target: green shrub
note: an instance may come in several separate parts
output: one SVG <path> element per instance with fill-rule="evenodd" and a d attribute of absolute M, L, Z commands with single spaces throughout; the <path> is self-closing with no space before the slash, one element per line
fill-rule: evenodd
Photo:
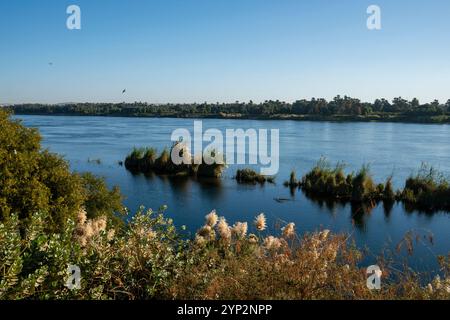
<path fill-rule="evenodd" d="M 113 215 L 118 209 L 118 200 L 120 196 L 118 189 L 114 189 L 110 194 L 103 181 L 91 175 L 85 176 L 70 172 L 68 163 L 61 157 L 46 150 L 42 150 L 40 143 L 41 137 L 35 129 L 29 129 L 23 126 L 19 121 L 11 119 L 9 114 L 0 109 L 0 221 L 8 220 L 12 215 L 17 214 L 21 225 L 26 226 L 34 213 L 43 211 L 48 213 L 48 222 L 45 229 L 52 231 L 62 230 L 67 219 L 75 216 L 79 209 L 84 206 L 91 206 L 95 203 L 97 210 L 105 214 Z M 98 201 L 103 197 L 107 201 Z M 96 209 L 89 211 L 95 213 Z"/>
<path fill-rule="evenodd" d="M 366 286 L 366 270 L 357 266 L 363 257 L 346 235 L 334 235 L 327 229 L 299 236 L 295 233 L 294 224 L 286 224 L 279 236 L 247 234 L 247 223 L 237 222 L 232 226 L 213 212 L 207 216 L 206 223 L 198 232 L 194 240 L 185 239 L 175 228 L 171 220 L 164 218 L 162 212 L 146 211 L 142 208 L 128 224 L 114 229 L 106 217 L 88 219 L 85 211 L 80 211 L 75 219 L 66 221 L 64 229 L 56 233 L 45 232 L 48 215 L 44 213 L 33 214 L 22 236 L 18 215 L 11 215 L 10 219 L 0 223 L 0 299 L 446 299 L 450 299 L 449 257 L 439 257 L 440 275 L 427 285 L 423 285 L 421 275 L 412 271 L 408 266 L 392 268 L 384 261 L 377 262 L 383 270 L 389 270 L 390 276 L 384 277 L 381 290 L 369 290 Z M 80 288 L 71 290 L 66 286 L 69 275 L 68 270 L 69 265 L 79 266 L 81 274 Z M 258 215 L 254 225 L 264 231 L 266 223 L 264 215 Z"/>

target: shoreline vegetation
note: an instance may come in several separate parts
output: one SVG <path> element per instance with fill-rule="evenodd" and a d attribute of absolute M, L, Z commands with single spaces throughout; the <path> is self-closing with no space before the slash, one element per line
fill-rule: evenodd
<path fill-rule="evenodd" d="M 393 122 L 450 124 L 450 98 L 445 104 L 435 100 L 430 103 L 420 103 L 416 98 L 409 101 L 399 97 L 389 101 L 385 99 L 376 99 L 373 103 L 363 102 L 356 98 L 336 96 L 333 100 L 329 101 L 324 99 L 298 100 L 292 103 L 271 100 L 260 103 L 247 102 L 221 103 L 164 104 L 151 104 L 143 102 L 125 103 L 70 103 L 54 105 L 38 104 L 22 104 L 10 105 L 5 107 L 16 114 L 39 115 L 95 116 L 137 117 L 203 118 L 245 119 L 270 120 L 328 121 L 345 122 Z"/>
<path fill-rule="evenodd" d="M 70 172 L 68 162 L 58 155 L 50 153 L 41 147 L 38 130 L 24 127 L 20 121 L 11 119 L 9 114 L 0 109 L 0 299 L 66 300 L 71 299 L 171 299 L 199 300 L 207 299 L 450 299 L 450 255 L 436 257 L 440 267 L 435 275 L 415 272 L 405 261 L 400 268 L 396 257 L 378 257 L 377 262 L 383 273 L 381 290 L 371 290 L 367 288 L 366 266 L 360 265 L 365 256 L 354 244 L 350 236 L 343 234 L 335 234 L 329 230 L 319 230 L 299 235 L 293 223 L 282 222 L 282 227 L 270 234 L 267 229 L 268 221 L 263 213 L 259 214 L 251 225 L 247 222 L 237 221 L 232 225 L 214 211 L 205 216 L 205 224 L 192 237 L 183 226 L 176 228 L 172 219 L 164 217 L 166 206 L 154 211 L 142 208 L 132 217 L 124 206 L 118 188 L 108 189 L 103 179 L 89 174 L 83 176 Z M 406 234 L 404 243 L 397 246 L 399 259 L 403 253 L 411 254 L 415 242 L 424 238 Z M 70 289 L 72 273 L 70 266 L 77 266 L 82 274 L 78 288 Z M 152 166 L 157 164 L 156 152 L 146 150 L 145 154 L 153 154 Z M 163 151 L 164 159 L 169 151 Z M 417 185 L 411 181 L 411 189 Z"/>

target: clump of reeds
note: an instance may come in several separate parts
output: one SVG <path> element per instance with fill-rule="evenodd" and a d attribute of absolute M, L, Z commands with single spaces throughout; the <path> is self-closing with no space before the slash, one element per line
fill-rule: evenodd
<path fill-rule="evenodd" d="M 402 201 L 408 210 L 420 210 L 432 212 L 441 210 L 446 211 L 450 211 L 450 181 L 443 174 L 427 164 L 423 164 L 416 175 L 412 175 L 406 180 L 404 189 L 395 191 L 392 182 L 392 175 L 387 178 L 385 183 L 375 183 L 371 175 L 369 166 L 365 165 L 356 173 L 345 174 L 343 165 L 339 162 L 334 168 L 329 165 L 325 158 L 321 158 L 315 166 L 302 178 L 301 182 L 297 181 L 295 171 L 291 171 L 290 180 L 285 182 L 284 185 L 290 187 L 301 187 L 309 197 L 322 198 L 369 205 L 372 207 L 379 201 L 383 201 L 387 207 L 391 207 L 395 201 Z"/>
<path fill-rule="evenodd" d="M 137 171 L 141 168 L 140 164 L 145 152 L 145 148 L 138 148 L 134 147 L 131 153 L 126 157 L 125 162 L 125 166 L 128 170 Z"/>
<path fill-rule="evenodd" d="M 210 178 L 220 178 L 226 166 L 225 161 L 222 154 L 218 154 L 216 150 L 211 150 L 206 152 L 202 156 L 202 162 L 194 168 L 193 172 L 199 177 Z"/>
<path fill-rule="evenodd" d="M 321 158 L 314 168 L 303 177 L 300 185 L 306 193 L 315 196 L 322 196 L 333 199 L 337 199 L 357 203 L 386 200 L 391 201 L 395 200 L 395 193 L 392 184 L 392 176 L 387 180 L 385 185 L 381 183 L 376 184 L 371 176 L 369 166 L 365 165 L 356 173 L 353 172 L 346 175 L 344 172 L 344 164 L 338 163 L 333 169 L 324 158 Z"/>
<path fill-rule="evenodd" d="M 400 196 L 403 201 L 408 205 L 412 205 L 426 211 L 446 210 L 450 210 L 450 185 L 448 180 L 441 173 L 431 166 L 423 163 L 419 171 L 415 176 L 411 176 L 406 180 L 404 188 Z"/>
<path fill-rule="evenodd" d="M 296 172 L 295 171 L 291 171 L 290 175 L 290 179 L 289 180 L 284 182 L 284 185 L 291 188 L 296 188 L 301 186 L 301 181 L 297 180 Z"/>
<path fill-rule="evenodd" d="M 373 200 L 381 200 L 381 195 L 385 187 L 380 183 L 377 187 L 375 184 L 370 173 L 370 168 L 365 164 L 357 173 L 353 178 L 350 187 L 352 191 L 352 196 L 351 200 L 355 202 L 361 202 Z"/>
<path fill-rule="evenodd" d="M 203 156 L 201 164 L 196 164 L 188 148 L 181 142 L 176 142 L 170 149 L 164 148 L 162 152 L 158 156 L 156 148 L 134 148 L 130 154 L 125 158 L 125 167 L 129 170 L 134 172 L 149 173 L 153 172 L 158 174 L 175 175 L 187 175 L 203 177 L 211 177 L 216 178 L 220 177 L 226 165 L 223 162 L 207 164 L 205 160 L 205 156 Z M 173 153 L 177 153 L 182 160 L 181 163 L 174 163 L 171 157 Z"/>
<path fill-rule="evenodd" d="M 239 183 L 256 184 L 256 183 L 263 184 L 267 182 L 270 183 L 275 183 L 275 177 L 262 175 L 253 170 L 253 169 L 246 168 L 244 169 L 238 169 L 235 176 L 236 181 Z"/>

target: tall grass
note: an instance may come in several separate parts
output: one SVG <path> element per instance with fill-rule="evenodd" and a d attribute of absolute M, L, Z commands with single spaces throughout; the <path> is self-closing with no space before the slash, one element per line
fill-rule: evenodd
<path fill-rule="evenodd" d="M 314 168 L 302 178 L 301 187 L 308 193 L 318 195 L 322 195 L 354 202 L 361 202 L 383 200 L 384 185 L 375 185 L 368 166 L 364 166 L 355 174 L 354 172 L 345 175 L 344 170 L 344 164 L 338 163 L 333 169 L 324 158 L 321 158 Z"/>
<path fill-rule="evenodd" d="M 25 232 L 21 233 L 18 216 L 14 215 L 0 224 L 0 299 L 233 299 L 450 299 L 450 257 L 439 257 L 440 268 L 439 275 L 427 284 L 422 275 L 415 272 L 406 264 L 403 268 L 393 267 L 383 259 L 377 262 L 383 272 L 381 290 L 369 290 L 366 285 L 367 277 L 365 266 L 359 266 L 364 256 L 353 244 L 348 235 L 334 234 L 328 230 L 319 230 L 301 235 L 296 233 L 294 223 L 287 224 L 273 235 L 267 234 L 265 217 L 261 213 L 256 219 L 253 228 L 246 222 L 236 222 L 232 225 L 212 211 L 206 218 L 205 225 L 198 231 L 194 239 L 187 238 L 175 228 L 172 220 L 164 217 L 162 212 L 146 211 L 142 208 L 126 225 L 115 227 L 104 217 L 88 219 L 86 211 L 80 210 L 76 221 L 68 221 L 64 230 L 59 233 L 44 233 L 48 217 L 45 213 L 34 214 Z M 79 289 L 71 290 L 66 285 L 69 276 L 68 265 L 78 265 L 82 275 Z M 260 230 L 256 233 L 247 233 L 252 229 Z"/>
<path fill-rule="evenodd" d="M 411 176 L 406 180 L 404 189 L 401 194 L 401 199 L 408 205 L 418 207 L 423 210 L 430 211 L 443 210 L 450 211 L 450 185 L 448 179 L 441 173 L 431 166 L 423 163 L 416 176 Z"/>
<path fill-rule="evenodd" d="M 420 210 L 432 212 L 441 210 L 444 211 L 450 211 L 450 182 L 444 175 L 431 166 L 423 163 L 417 174 L 410 176 L 406 181 L 403 190 L 394 190 L 392 179 L 392 175 L 388 177 L 384 183 L 375 183 L 370 172 L 369 166 L 363 165 L 361 169 L 355 173 L 344 174 L 344 164 L 338 163 L 335 167 L 331 167 L 325 158 L 321 158 L 313 168 L 306 174 L 302 178 L 301 182 L 297 182 L 295 172 L 291 173 L 290 180 L 285 182 L 285 186 L 294 187 L 301 187 L 309 197 L 317 198 L 318 196 L 338 201 L 345 201 L 355 203 L 373 204 L 379 201 L 385 201 L 385 207 L 391 207 L 395 201 L 402 201 L 409 210 Z"/>
<path fill-rule="evenodd" d="M 125 167 L 129 170 L 134 172 L 162 174 L 167 175 L 188 175 L 202 177 L 208 177 L 217 178 L 221 176 L 225 167 L 225 164 L 217 163 L 207 164 L 203 155 L 202 164 L 196 164 L 192 156 L 187 148 L 177 142 L 169 149 L 165 148 L 158 156 L 156 148 L 134 148 L 130 154 L 125 158 Z M 171 160 L 171 155 L 174 150 L 179 153 L 184 160 L 181 164 L 176 164 Z"/>

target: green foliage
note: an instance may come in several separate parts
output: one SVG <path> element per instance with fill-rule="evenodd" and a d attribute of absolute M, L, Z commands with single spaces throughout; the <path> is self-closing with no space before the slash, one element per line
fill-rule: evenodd
<path fill-rule="evenodd" d="M 90 175 L 81 175 L 70 172 L 68 163 L 61 157 L 46 150 L 42 150 L 40 144 L 40 134 L 34 129 L 25 128 L 19 121 L 9 119 L 11 115 L 0 109 L 0 221 L 9 219 L 13 214 L 18 214 L 21 225 L 26 225 L 35 212 L 48 212 L 48 222 L 45 229 L 52 231 L 62 230 L 67 219 L 75 216 L 79 209 L 84 206 L 90 206 L 92 214 L 106 214 L 110 215 L 119 210 L 120 193 L 116 188 L 110 192 L 106 187 L 103 181 Z"/>
<path fill-rule="evenodd" d="M 84 173 L 80 175 L 84 193 L 84 204 L 83 206 L 89 214 L 88 218 L 94 218 L 103 216 L 114 217 L 116 222 L 123 221 L 117 216 L 113 215 L 113 213 L 120 214 L 124 214 L 124 208 L 122 203 L 123 197 L 118 187 L 116 186 L 109 190 L 105 182 L 105 180 L 96 176 L 91 173 Z"/>
<path fill-rule="evenodd" d="M 232 237 L 226 237 L 228 225 L 212 220 L 199 233 L 205 234 L 206 227 L 210 237 L 197 236 L 195 241 L 187 240 L 176 230 L 171 219 L 165 219 L 162 212 L 141 209 L 128 224 L 112 229 L 109 223 L 97 225 L 100 220 L 85 220 L 85 216 L 79 215 L 76 222 L 70 219 L 66 221 L 64 229 L 56 233 L 46 233 L 47 214 L 39 213 L 32 215 L 23 235 L 20 230 L 20 221 L 17 215 L 11 215 L 10 219 L 0 223 L 0 299 L 199 299 L 450 299 L 449 258 L 439 257 L 441 278 L 436 277 L 427 287 L 421 283 L 421 276 L 406 266 L 398 271 L 380 260 L 381 268 L 390 272 L 393 277 L 383 278 L 382 290 L 374 292 L 366 288 L 366 270 L 357 266 L 363 256 L 348 240 L 348 236 L 331 234 L 328 230 L 306 234 L 301 237 L 284 229 L 282 237 L 247 235 L 246 228 L 235 232 L 237 224 L 231 230 Z M 80 288 L 70 290 L 67 286 L 69 264 L 79 266 L 81 274 Z"/>
<path fill-rule="evenodd" d="M 22 239 L 19 229 L 19 218 L 14 214 L 7 222 L 0 224 L 0 299 L 77 299 L 144 298 L 161 297 L 168 284 L 176 278 L 174 273 L 180 262 L 176 258 L 180 251 L 184 241 L 179 240 L 172 222 L 158 213 L 139 211 L 127 226 L 122 226 L 118 236 L 111 233 L 112 229 L 99 231 L 91 236 L 87 245 L 81 245 L 75 236 L 77 228 L 83 227 L 71 220 L 67 221 L 65 229 L 60 233 L 50 234 L 44 231 L 47 218 L 46 214 L 37 214 L 33 215 Z M 81 271 L 81 289 L 72 290 L 65 286 L 69 275 L 67 269 L 69 265 L 77 265 Z"/>
<path fill-rule="evenodd" d="M 122 103 L 118 104 L 98 103 L 82 103 L 53 106 L 36 104 L 15 105 L 10 108 L 19 114 L 47 114 L 84 115 L 104 115 L 137 117 L 142 116 L 165 117 L 186 117 L 197 118 L 206 117 L 229 118 L 287 119 L 310 120 L 359 121 L 392 121 L 446 123 L 450 122 L 450 109 L 449 102 L 443 104 L 436 101 L 430 103 L 420 104 L 417 99 L 408 101 L 399 97 L 394 99 L 390 102 L 385 99 L 376 99 L 373 103 L 363 102 L 358 99 L 346 96 L 336 96 L 331 102 L 321 98 L 304 99 L 289 103 L 277 100 L 269 100 L 258 104 L 251 102 L 217 103 L 211 104 L 205 103 L 156 105 L 145 103 Z"/>

